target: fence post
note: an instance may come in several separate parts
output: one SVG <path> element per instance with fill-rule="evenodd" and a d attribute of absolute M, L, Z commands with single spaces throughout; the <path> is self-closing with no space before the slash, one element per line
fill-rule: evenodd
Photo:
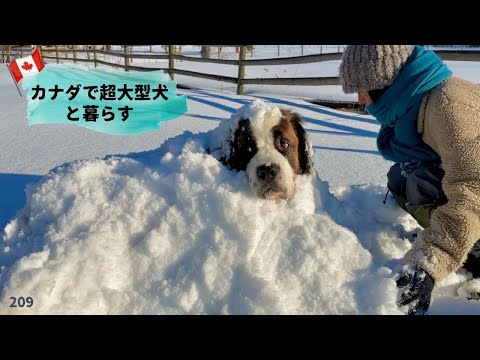
<path fill-rule="evenodd" d="M 97 56 L 96 45 L 93 45 L 94 59 L 94 64 L 96 68 L 97 66 Z"/>
<path fill-rule="evenodd" d="M 20 57 L 24 58 L 23 57 L 23 45 L 21 45 L 20 48 Z"/>
<path fill-rule="evenodd" d="M 169 45 L 169 74 L 171 78 L 171 80 L 174 80 L 174 57 L 173 59 L 174 51 L 174 45 Z"/>
<path fill-rule="evenodd" d="M 128 71 L 128 59 L 127 54 L 128 56 L 128 46 L 126 45 L 124 45 L 124 49 L 125 61 L 125 71 Z"/>
<path fill-rule="evenodd" d="M 244 86 L 243 81 L 245 74 L 245 62 L 244 64 L 246 57 L 246 46 L 242 45 L 240 46 L 239 59 L 238 68 L 237 89 L 237 95 L 243 95 L 244 91 Z"/>
<path fill-rule="evenodd" d="M 76 62 L 76 46 L 78 45 L 73 45 L 73 55 L 74 65 Z"/>
<path fill-rule="evenodd" d="M 56 56 L 57 64 L 59 64 L 59 56 L 58 49 L 58 45 L 55 45 Z"/>

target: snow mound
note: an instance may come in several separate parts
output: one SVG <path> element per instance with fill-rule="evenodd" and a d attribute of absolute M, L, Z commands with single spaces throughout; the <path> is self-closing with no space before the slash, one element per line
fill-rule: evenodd
<path fill-rule="evenodd" d="M 205 150 L 209 145 L 220 140 L 219 133 L 231 128 L 242 113 L 210 132 L 201 134 L 185 133 L 167 141 L 158 149 L 144 153 L 72 162 L 56 168 L 27 190 L 27 206 L 6 226 L 0 250 L 0 277 L 1 301 L 6 304 L 11 296 L 32 297 L 33 307 L 1 308 L 0 313 L 77 314 L 327 314 L 398 313 L 395 304 L 395 284 L 386 268 L 372 269 L 372 257 L 352 232 L 336 223 L 315 205 L 322 193 L 316 186 L 317 180 L 315 176 L 298 176 L 296 194 L 287 201 L 274 202 L 256 198 L 249 187 L 245 173 L 229 170 Z M 262 107 L 254 102 L 252 107 L 240 110 L 255 112 Z"/>

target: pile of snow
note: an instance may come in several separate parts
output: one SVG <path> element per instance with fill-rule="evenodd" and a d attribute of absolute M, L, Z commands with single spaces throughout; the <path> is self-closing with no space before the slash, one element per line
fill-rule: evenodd
<path fill-rule="evenodd" d="M 419 231 L 418 224 L 389 198 L 386 205 L 381 204 L 387 187 L 379 185 L 332 187 L 322 179 L 322 167 L 317 167 L 318 175 L 297 177 L 297 191 L 289 201 L 269 201 L 256 198 L 249 186 L 245 173 L 228 170 L 217 159 L 228 154 L 228 144 L 241 118 L 250 118 L 254 126 L 261 126 L 266 111 L 278 111 L 277 107 L 256 101 L 242 108 L 212 131 L 195 135 L 188 132 L 169 140 L 158 149 L 142 153 L 71 162 L 55 168 L 37 183 L 27 187 L 27 205 L 5 228 L 0 250 L 0 302 L 10 304 L 10 297 L 33 298 L 32 307 L 1 307 L 0 313 L 81 314 L 402 314 L 404 310 L 395 306 L 397 291 L 393 278 L 405 253 L 411 246 L 407 238 Z M 480 283 L 462 270 L 435 285 L 430 314 L 465 314 L 480 313 L 479 301 L 467 301 L 478 292 Z"/>
<path fill-rule="evenodd" d="M 159 149 L 144 153 L 73 162 L 55 168 L 38 183 L 27 188 L 27 206 L 6 226 L 0 256 L 0 277 L 1 301 L 6 304 L 11 296 L 33 297 L 34 305 L 29 308 L 2 308 L 1 313 L 82 314 L 327 314 L 400 313 L 395 304 L 396 289 L 388 268 L 375 266 L 371 256 L 353 232 L 335 222 L 320 209 L 329 201 L 328 185 L 313 176 L 298 176 L 297 193 L 287 201 L 268 201 L 256 198 L 248 184 L 245 173 L 229 170 L 205 149 L 226 128 L 221 126 L 215 130 L 201 134 L 185 133 L 164 143 Z M 243 107 L 239 112 L 264 111 L 257 101 L 254 106 Z"/>

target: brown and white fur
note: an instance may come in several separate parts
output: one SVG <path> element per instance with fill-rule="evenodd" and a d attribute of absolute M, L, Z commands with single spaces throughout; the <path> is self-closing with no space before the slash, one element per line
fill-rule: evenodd
<path fill-rule="evenodd" d="M 246 171 L 249 183 L 254 192 L 258 197 L 266 199 L 286 199 L 292 196 L 295 190 L 295 179 L 297 175 L 310 174 L 312 171 L 311 148 L 310 140 L 303 127 L 301 118 L 297 113 L 283 109 L 277 111 L 266 111 L 260 120 L 251 121 L 247 117 L 239 120 L 238 125 L 230 141 L 230 150 L 227 156 L 223 157 L 219 160 L 231 169 L 242 170 Z"/>

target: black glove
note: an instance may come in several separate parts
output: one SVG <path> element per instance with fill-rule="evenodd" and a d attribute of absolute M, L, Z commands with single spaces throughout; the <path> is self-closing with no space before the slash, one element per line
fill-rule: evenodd
<path fill-rule="evenodd" d="M 426 272 L 423 269 L 415 267 L 416 268 L 409 268 L 402 272 L 396 281 L 397 287 L 401 289 L 397 302 L 397 306 L 402 306 L 409 305 L 408 314 L 411 315 L 426 315 L 430 304 L 431 294 L 434 287 L 434 279 Z"/>

